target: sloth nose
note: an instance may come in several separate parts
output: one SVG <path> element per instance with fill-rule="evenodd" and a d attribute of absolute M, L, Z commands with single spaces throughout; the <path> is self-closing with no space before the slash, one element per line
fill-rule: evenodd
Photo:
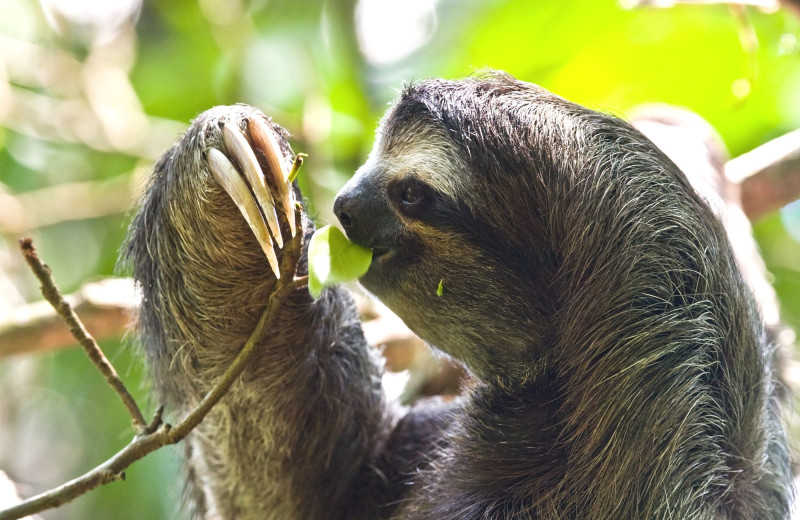
<path fill-rule="evenodd" d="M 351 215 L 352 209 L 352 197 L 345 193 L 341 193 L 335 198 L 333 209 L 334 213 L 339 220 L 342 226 L 349 232 L 349 230 L 353 225 L 353 219 Z"/>
<path fill-rule="evenodd" d="M 368 247 L 385 246 L 398 231 L 398 223 L 382 191 L 363 181 L 352 181 L 344 186 L 335 199 L 333 207 L 334 213 L 339 220 L 349 240 L 361 246 Z"/>
<path fill-rule="evenodd" d="M 333 209 L 336 216 L 339 220 L 348 238 L 353 242 L 370 248 L 377 238 L 388 225 L 386 212 L 383 206 L 381 198 L 358 184 L 354 186 L 345 186 L 335 199 Z"/>

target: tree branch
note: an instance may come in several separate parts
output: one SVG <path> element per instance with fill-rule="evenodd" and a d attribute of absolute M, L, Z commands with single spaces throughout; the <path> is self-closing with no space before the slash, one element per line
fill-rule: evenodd
<path fill-rule="evenodd" d="M 245 369 L 257 345 L 261 343 L 266 331 L 272 327 L 284 302 L 292 292 L 307 283 L 305 277 L 295 278 L 296 269 L 302 250 L 302 231 L 285 245 L 281 261 L 281 275 L 255 328 L 239 353 L 224 374 L 211 390 L 190 413 L 174 427 L 162 421 L 163 407 L 159 408 L 150 424 L 144 425 L 144 420 L 131 442 L 106 461 L 85 474 L 54 489 L 28 499 L 20 504 L 0 511 L 0 520 L 14 520 L 62 505 L 99 486 L 124 478 L 124 470 L 137 460 L 166 445 L 179 442 L 198 425 L 215 404 L 225 395 L 236 379 Z M 90 338 L 77 317 L 60 311 L 66 303 L 55 298 L 55 304 L 51 299 L 55 293 L 60 297 L 49 270 L 38 258 L 28 238 L 20 242 L 26 259 L 43 284 L 43 292 L 72 330 L 75 321 L 77 333 L 84 335 L 79 340 L 83 346 L 86 337 Z M 101 352 L 98 347 L 95 351 L 86 350 L 93 359 Z M 296 213 L 297 223 L 301 225 L 301 208 Z M 106 368 L 98 364 L 105 375 L 110 365 Z"/>
<path fill-rule="evenodd" d="M 77 292 L 63 297 L 81 318 L 87 330 L 92 330 L 94 339 L 121 338 L 130 324 L 130 310 L 135 307 L 137 298 L 132 280 L 121 278 L 110 278 L 84 284 Z M 76 341 L 57 313 L 46 301 L 38 301 L 13 309 L 0 323 L 0 359 L 17 354 L 43 352 L 60 349 L 75 345 Z"/>
<path fill-rule="evenodd" d="M 99 369 L 109 384 L 119 396 L 131 417 L 132 423 L 138 434 L 146 425 L 140 409 L 95 340 L 89 333 L 68 302 L 64 299 L 53 278 L 50 268 L 40 260 L 30 238 L 20 239 L 20 248 L 26 261 L 42 285 L 41 290 L 44 297 L 53 307 L 69 328 L 72 334 L 82 346 L 90 359 Z"/>
<path fill-rule="evenodd" d="M 742 207 L 749 218 L 754 220 L 776 210 L 800 197 L 800 129 L 772 140 L 746 153 L 727 162 L 725 166 L 725 174 L 728 179 L 741 186 Z"/>

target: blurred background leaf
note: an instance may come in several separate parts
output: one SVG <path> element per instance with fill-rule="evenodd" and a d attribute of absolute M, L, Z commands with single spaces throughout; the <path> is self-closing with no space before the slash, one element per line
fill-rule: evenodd
<path fill-rule="evenodd" d="M 73 291 L 89 278 L 112 275 L 136 192 L 148 167 L 198 113 L 214 105 L 241 102 L 257 105 L 292 132 L 294 149 L 310 154 L 300 180 L 321 225 L 332 222 L 331 197 L 366 157 L 378 119 L 403 83 L 427 77 L 460 77 L 486 67 L 501 69 L 590 107 L 624 115 L 639 103 L 660 102 L 684 106 L 704 116 L 720 133 L 734 156 L 800 126 L 800 21 L 790 12 L 775 7 L 742 9 L 719 4 L 679 3 L 663 10 L 649 7 L 625 8 L 613 1 L 439 0 L 176 0 L 142 3 L 138 0 L 1 0 L 0 9 L 0 320 L 25 302 L 39 299 L 35 283 L 16 254 L 16 238 L 30 234 L 65 291 Z M 0 466 L 29 494 L 57 484 L 96 465 L 128 441 L 131 433 L 123 411 L 80 351 L 73 349 L 50 354 L 6 359 L 0 365 Z M 164 450 L 132 467 L 125 480 L 93 492 L 63 508 L 45 513 L 43 518 L 178 518 L 177 447 Z M 796 203 L 755 223 L 755 230 L 777 290 L 785 320 L 800 328 L 800 205 Z M 148 401 L 140 364 L 124 339 L 117 339 L 102 345 L 141 400 Z"/>

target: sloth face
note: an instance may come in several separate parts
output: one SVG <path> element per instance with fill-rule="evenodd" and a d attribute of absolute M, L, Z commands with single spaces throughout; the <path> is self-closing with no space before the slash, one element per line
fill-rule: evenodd
<path fill-rule="evenodd" d="M 487 267 L 491 264 L 458 228 L 458 203 L 432 181 L 434 168 L 449 168 L 453 158 L 442 157 L 442 151 L 413 149 L 417 143 L 410 143 L 404 150 L 386 150 L 378 143 L 369 160 L 340 192 L 335 201 L 334 210 L 351 241 L 372 249 L 373 255 L 369 270 L 360 280 L 363 286 L 374 294 L 402 318 L 410 328 L 426 341 L 468 362 L 475 353 L 459 347 L 477 341 L 478 331 L 469 329 L 470 316 L 480 312 L 475 308 L 484 289 L 475 276 L 487 277 Z"/>
<path fill-rule="evenodd" d="M 441 306 L 441 301 L 455 276 L 478 255 L 477 251 L 468 252 L 471 248 L 458 229 L 459 204 L 450 191 L 435 179 L 447 175 L 456 180 L 458 174 L 452 171 L 457 156 L 433 130 L 417 126 L 418 137 L 399 141 L 388 139 L 385 133 L 379 136 L 370 158 L 339 193 L 334 204 L 334 210 L 350 240 L 373 250 L 373 259 L 369 270 L 361 280 L 363 285 L 413 324 L 423 320 L 412 310 L 426 307 L 429 315 Z M 441 297 L 436 294 L 442 284 Z"/>
<path fill-rule="evenodd" d="M 334 210 L 350 240 L 373 250 L 372 264 L 360 283 L 396 313 L 425 341 L 460 359 L 476 374 L 483 377 L 516 376 L 521 367 L 530 367 L 540 332 L 536 305 L 531 305 L 529 288 L 537 276 L 531 276 L 524 252 L 518 249 L 510 237 L 519 232 L 517 226 L 527 227 L 527 218 L 515 218 L 514 208 L 508 207 L 508 195 L 503 186 L 487 186 L 484 174 L 457 140 L 453 139 L 428 108 L 413 100 L 402 99 L 384 118 L 369 159 L 339 193 L 334 204 Z M 524 238 L 529 239 L 533 233 L 526 229 Z M 483 153 L 488 157 L 494 152 L 487 148 Z M 525 194 L 513 194 L 524 201 Z M 493 220 L 500 218 L 503 226 Z"/>

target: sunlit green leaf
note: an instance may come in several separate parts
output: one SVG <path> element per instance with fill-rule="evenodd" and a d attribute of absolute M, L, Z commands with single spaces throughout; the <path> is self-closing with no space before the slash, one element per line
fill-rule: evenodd
<path fill-rule="evenodd" d="M 308 256 L 309 268 L 309 291 L 314 298 L 318 298 L 324 288 L 338 283 L 356 280 L 367 271 L 371 263 L 372 253 L 370 249 L 352 243 L 347 238 L 338 228 L 329 225 L 317 230 L 310 240 Z"/>

